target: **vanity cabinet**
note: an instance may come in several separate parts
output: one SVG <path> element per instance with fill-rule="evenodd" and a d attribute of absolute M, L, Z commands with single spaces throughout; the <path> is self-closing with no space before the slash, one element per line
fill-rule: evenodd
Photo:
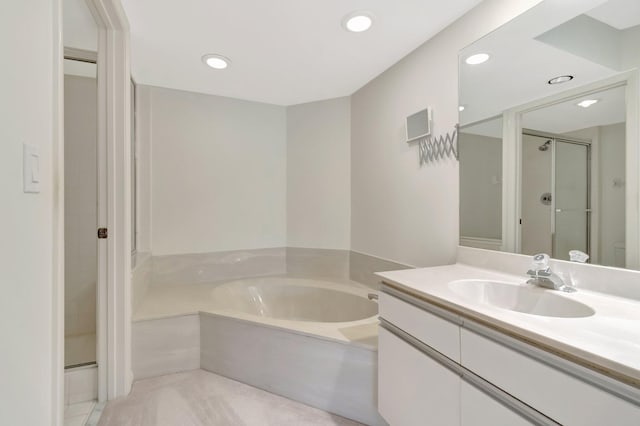
<path fill-rule="evenodd" d="M 404 332 L 427 344 L 432 348 L 454 361 L 460 363 L 460 326 L 455 321 L 454 317 L 447 319 L 427 311 L 384 292 L 379 295 L 379 316 Z M 446 312 L 438 312 L 442 315 L 446 315 Z"/>
<path fill-rule="evenodd" d="M 378 377 L 379 399 L 379 411 L 390 425 L 415 426 L 429 424 L 445 426 L 458 426 L 460 423 L 459 416 L 460 377 L 450 370 L 444 367 L 395 335 L 385 329 L 380 329 L 379 340 L 379 373 Z"/>
<path fill-rule="evenodd" d="M 520 400 L 545 414 L 563 425 L 598 426 L 609 424 L 636 426 L 640 425 L 640 407 L 610 392 L 576 377 L 586 373 L 578 365 L 570 366 L 569 362 L 549 354 L 545 355 L 537 348 L 523 346 L 519 351 L 469 330 L 462 328 L 461 333 L 461 355 L 462 365 Z M 547 358 L 548 362 L 538 361 L 524 352 L 537 353 Z M 556 363 L 572 368 L 574 374 L 569 374 L 552 365 Z"/>
<path fill-rule="evenodd" d="M 528 426 L 533 424 L 517 413 L 504 405 L 496 399 L 467 382 L 463 380 L 461 382 L 461 405 L 460 407 L 461 416 L 460 426 Z"/>
<path fill-rule="evenodd" d="M 391 288 L 384 287 L 380 297 L 379 372 L 379 411 L 391 426 L 426 425 L 498 426 L 543 425 L 640 425 L 640 397 L 637 390 L 598 373 L 469 320 L 449 311 Z"/>

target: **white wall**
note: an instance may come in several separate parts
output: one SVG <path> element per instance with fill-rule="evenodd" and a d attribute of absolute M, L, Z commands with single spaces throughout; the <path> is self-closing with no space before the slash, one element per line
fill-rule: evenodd
<path fill-rule="evenodd" d="M 543 253 L 551 254 L 553 250 L 552 237 L 552 205 L 546 205 L 540 202 L 540 196 L 544 193 L 553 193 L 552 182 L 553 171 L 552 164 L 553 148 L 549 147 L 546 151 L 540 151 L 539 147 L 549 140 L 548 138 L 523 134 L 522 139 L 522 165 L 521 200 L 522 206 L 521 217 L 522 221 L 521 232 L 521 253 L 528 255 Z M 560 258 L 560 253 L 555 254 Z"/>
<path fill-rule="evenodd" d="M 622 69 L 626 70 L 640 67 L 640 54 L 637 47 L 640 42 L 640 24 L 627 29 L 623 32 L 622 39 L 621 53 L 622 57 Z"/>
<path fill-rule="evenodd" d="M 0 302 L 0 335 L 3 339 L 0 360 L 0 425 L 44 425 L 52 423 L 52 391 L 54 370 L 53 329 L 54 287 L 53 273 L 53 221 L 54 179 L 52 164 L 54 137 L 54 89 L 58 83 L 53 64 L 57 38 L 54 33 L 59 23 L 57 16 L 58 1 L 33 0 L 26 2 L 4 2 L 0 16 L 0 41 L 2 77 L 0 81 L 0 114 L 2 121 L 0 128 L 0 284 L 2 291 Z M 22 184 L 22 146 L 24 142 L 37 146 L 40 151 L 41 179 L 41 192 L 37 194 L 24 194 Z"/>
<path fill-rule="evenodd" d="M 151 139 L 151 157 L 152 161 L 151 182 L 152 191 L 151 202 L 151 242 L 154 255 L 213 252 L 217 251 L 285 246 L 286 240 L 286 109 L 282 107 L 213 96 L 147 86 L 139 89 L 147 92 L 151 125 L 142 127 L 151 133 L 142 137 Z"/>
<path fill-rule="evenodd" d="M 495 239 L 500 240 L 502 231 L 502 140 L 498 138 L 466 133 L 461 133 L 459 139 L 460 195 L 460 235 L 466 237 Z"/>
<path fill-rule="evenodd" d="M 459 50 L 540 1 L 536 0 L 506 1 L 491 0 L 483 3 L 351 96 L 350 124 L 345 109 L 349 102 L 346 98 L 284 108 L 268 105 L 152 87 L 140 87 L 138 99 L 149 106 L 138 118 L 142 133 L 140 151 L 149 150 L 151 161 L 139 174 L 150 176 L 150 200 L 141 191 L 141 228 L 151 227 L 149 244 L 155 255 L 206 252 L 288 245 L 327 248 L 346 248 L 407 264 L 432 265 L 453 262 L 458 238 L 458 164 L 451 160 L 419 168 L 416 145 L 404 142 L 404 118 L 427 105 L 435 108 L 435 134 L 451 131 L 457 120 L 457 54 Z M 346 149 L 349 124 L 351 128 L 350 153 Z M 150 206 L 148 215 L 144 211 L 145 202 Z"/>
<path fill-rule="evenodd" d="M 287 245 L 291 247 L 306 247 L 340 249 L 350 249 L 350 97 L 329 100 L 299 105 L 287 108 Z"/>
<path fill-rule="evenodd" d="M 444 161 L 419 168 L 417 146 L 404 142 L 404 121 L 406 116 L 429 105 L 434 108 L 434 130 L 437 135 L 451 131 L 458 120 L 457 111 L 458 51 L 539 2 L 539 0 L 490 0 L 484 2 L 354 94 L 352 98 L 352 249 L 402 263 L 425 266 L 454 262 L 458 236 L 458 164 L 454 161 Z"/>
<path fill-rule="evenodd" d="M 600 236 L 599 240 L 600 264 L 611 266 L 624 266 L 624 264 L 617 263 L 615 254 L 616 244 L 625 244 L 625 188 L 624 184 L 625 174 L 625 144 L 626 140 L 625 123 L 620 123 L 600 127 L 599 142 L 600 156 L 599 160 L 600 170 Z"/>
<path fill-rule="evenodd" d="M 152 129 L 153 125 L 152 118 L 151 90 L 145 86 L 137 85 L 135 92 L 135 143 L 137 167 L 136 173 L 137 195 L 136 215 L 137 227 L 137 252 L 144 253 L 149 253 L 152 249 L 151 239 L 152 219 Z"/>

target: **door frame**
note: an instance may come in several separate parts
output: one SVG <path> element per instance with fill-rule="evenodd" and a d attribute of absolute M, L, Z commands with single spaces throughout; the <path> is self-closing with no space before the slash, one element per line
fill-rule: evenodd
<path fill-rule="evenodd" d="M 527 103 L 507 110 L 503 114 L 503 143 L 502 232 L 503 238 L 502 251 L 519 253 L 521 245 L 519 219 L 521 215 L 521 198 L 519 188 L 521 184 L 522 117 L 525 113 L 616 87 L 625 86 L 626 101 L 625 186 L 625 247 L 626 269 L 640 269 L 640 71 L 634 70 L 621 73 L 612 77 Z"/>
<path fill-rule="evenodd" d="M 98 326 L 97 335 L 98 401 L 110 400 L 128 394 L 132 384 L 131 357 L 131 240 L 130 161 L 131 132 L 130 49 L 129 25 L 123 8 L 119 0 L 86 0 L 98 27 L 98 227 L 108 228 L 108 238 L 100 240 L 98 244 Z"/>
<path fill-rule="evenodd" d="M 98 53 L 97 60 L 98 82 L 98 187 L 99 210 L 98 226 L 109 228 L 109 237 L 98 242 L 97 349 L 99 400 L 104 401 L 128 394 L 132 384 L 131 357 L 131 259 L 130 152 L 130 46 L 128 21 L 119 0 L 85 0 L 98 26 Z M 53 206 L 53 233 L 52 346 L 51 417 L 53 425 L 62 425 L 64 410 L 64 154 L 64 58 L 62 8 L 64 0 L 53 0 L 54 15 L 52 28 L 53 50 L 53 95 L 54 111 L 52 168 L 54 177 Z"/>

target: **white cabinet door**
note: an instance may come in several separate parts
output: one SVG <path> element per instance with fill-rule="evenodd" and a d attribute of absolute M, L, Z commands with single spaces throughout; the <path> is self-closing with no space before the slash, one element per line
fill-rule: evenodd
<path fill-rule="evenodd" d="M 461 353 L 462 365 L 519 400 L 561 424 L 569 426 L 599 426 L 611 424 L 617 426 L 640 426 L 640 406 L 622 399 L 602 389 L 532 358 L 471 331 L 462 328 L 461 337 Z"/>
<path fill-rule="evenodd" d="M 391 426 L 435 425 L 442 426 L 460 426 L 460 388 L 461 380 L 459 376 L 385 329 L 380 327 L 379 332 L 378 396 L 380 413 Z"/>
<path fill-rule="evenodd" d="M 379 299 L 379 316 L 456 362 L 460 363 L 460 326 L 435 315 L 386 293 L 381 293 Z"/>
<path fill-rule="evenodd" d="M 530 426 L 532 423 L 469 383 L 462 381 L 461 390 L 461 426 Z"/>

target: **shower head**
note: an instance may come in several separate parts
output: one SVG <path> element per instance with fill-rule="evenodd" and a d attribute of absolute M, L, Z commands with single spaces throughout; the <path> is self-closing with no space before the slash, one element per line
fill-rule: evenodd
<path fill-rule="evenodd" d="M 551 143 L 551 140 L 547 140 L 545 143 L 538 147 L 539 150 L 542 151 L 546 151 L 548 150 Z"/>

